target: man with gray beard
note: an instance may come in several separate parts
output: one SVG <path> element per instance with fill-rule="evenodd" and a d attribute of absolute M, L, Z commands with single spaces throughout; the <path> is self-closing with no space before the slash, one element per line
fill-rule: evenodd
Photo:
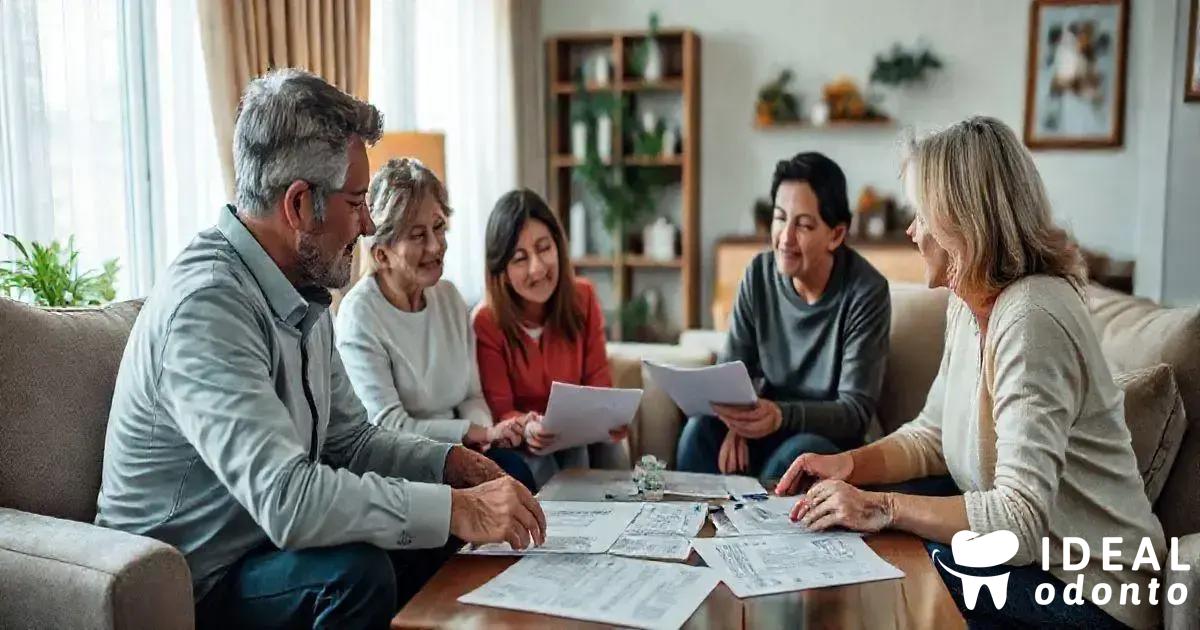
<path fill-rule="evenodd" d="M 308 73 L 286 68 L 252 81 L 244 94 L 234 136 L 236 205 L 220 209 L 217 226 L 200 233 L 174 262 L 149 296 L 130 336 L 119 371 L 107 432 L 96 524 L 159 539 L 180 548 L 191 570 L 198 626 L 385 628 L 392 614 L 430 577 L 456 544 L 507 541 L 518 549 L 544 541 L 545 516 L 527 490 L 485 457 L 465 448 L 372 426 L 351 387 L 334 343 L 329 290 L 347 284 L 356 240 L 375 231 L 365 201 L 369 178 L 365 147 L 381 136 L 380 112 Z"/>

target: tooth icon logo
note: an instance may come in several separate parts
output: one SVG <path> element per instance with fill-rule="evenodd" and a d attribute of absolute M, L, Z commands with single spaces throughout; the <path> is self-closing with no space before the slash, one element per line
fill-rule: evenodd
<path fill-rule="evenodd" d="M 1019 543 L 1015 534 L 1007 530 L 999 530 L 984 535 L 968 530 L 963 530 L 954 535 L 951 542 L 953 557 L 952 561 L 961 566 L 975 568 L 989 568 L 1001 565 L 1012 559 L 1018 551 Z M 932 559 L 940 565 L 942 569 L 962 580 L 964 602 L 968 610 L 974 610 L 980 590 L 986 585 L 997 610 L 1002 608 L 1006 601 L 1009 572 L 993 576 L 974 576 L 962 574 L 946 566 L 937 556 L 939 551 L 935 549 L 931 555 Z"/>

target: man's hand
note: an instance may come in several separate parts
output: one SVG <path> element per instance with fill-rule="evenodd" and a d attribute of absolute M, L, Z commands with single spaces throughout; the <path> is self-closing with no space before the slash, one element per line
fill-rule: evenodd
<path fill-rule="evenodd" d="M 498 465 L 488 458 L 468 448 L 456 445 L 451 448 L 447 455 L 443 476 L 443 482 L 453 488 L 470 488 L 489 481 L 506 476 L 504 472 Z"/>
<path fill-rule="evenodd" d="M 462 440 L 463 444 L 469 448 L 481 452 L 485 452 L 491 448 L 492 444 L 491 433 L 491 429 L 474 424 L 470 424 Z"/>
<path fill-rule="evenodd" d="M 518 446 L 522 443 L 523 437 L 523 427 L 519 421 L 515 419 L 510 419 L 501 421 L 493 425 L 489 430 L 489 438 L 492 444 L 501 448 L 513 448 Z"/>
<path fill-rule="evenodd" d="M 725 423 L 730 430 L 745 438 L 756 439 L 770 435 L 778 431 L 782 424 L 782 412 L 780 408 L 775 402 L 760 398 L 755 405 L 750 407 L 733 405 L 726 405 L 715 403 L 711 405 L 721 421 Z"/>
<path fill-rule="evenodd" d="M 732 474 L 749 470 L 750 466 L 748 444 L 746 439 L 729 430 L 720 448 L 718 462 L 718 468 L 722 474 Z"/>
<path fill-rule="evenodd" d="M 539 504 L 522 484 L 514 479 L 506 476 L 471 488 L 451 491 L 450 533 L 468 543 L 479 544 L 507 541 L 513 549 L 524 549 L 532 543 L 539 546 L 545 542 L 546 518 Z"/>

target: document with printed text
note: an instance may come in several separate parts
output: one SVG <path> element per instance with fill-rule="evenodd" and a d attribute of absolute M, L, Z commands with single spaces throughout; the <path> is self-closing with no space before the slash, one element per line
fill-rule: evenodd
<path fill-rule="evenodd" d="M 810 535 L 778 534 L 778 535 L 723 538 L 692 539 L 693 546 L 708 566 L 716 571 L 735 595 L 741 598 L 805 589 L 902 578 L 904 573 L 879 557 L 858 535 Z"/>
<path fill-rule="evenodd" d="M 464 546 L 460 553 L 482 555 L 515 555 L 559 553 L 601 554 L 607 552 L 642 509 L 642 503 L 599 502 L 543 501 L 539 502 L 547 519 L 546 542 L 540 547 L 530 547 L 524 550 L 514 550 L 507 542 Z"/>
<path fill-rule="evenodd" d="M 533 612 L 627 627 L 676 629 L 683 625 L 720 581 L 715 572 L 707 568 L 605 555 L 550 555 L 526 556 L 479 588 L 460 597 L 458 601 L 462 603 Z"/>

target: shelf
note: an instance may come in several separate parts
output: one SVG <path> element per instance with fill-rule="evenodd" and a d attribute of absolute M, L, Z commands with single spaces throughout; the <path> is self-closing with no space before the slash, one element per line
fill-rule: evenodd
<path fill-rule="evenodd" d="M 581 258 L 572 258 L 571 263 L 578 268 L 609 268 L 613 266 L 614 262 L 611 257 L 593 256 L 586 256 Z"/>
<path fill-rule="evenodd" d="M 678 259 L 664 261 L 652 259 L 641 255 L 627 255 L 622 259 L 625 266 L 633 268 L 656 269 L 679 269 L 683 267 L 682 259 Z M 587 256 L 570 260 L 575 268 L 611 268 L 616 263 L 612 257 L 596 256 Z"/>
<path fill-rule="evenodd" d="M 683 165 L 683 158 L 680 154 L 668 157 L 652 156 L 634 156 L 625 156 L 621 163 L 631 166 L 656 167 L 679 167 Z"/>
<path fill-rule="evenodd" d="M 620 163 L 627 166 L 644 167 L 682 167 L 684 158 L 680 155 L 670 157 L 646 156 L 625 156 Z M 553 155 L 551 159 L 551 166 L 555 168 L 571 168 L 581 165 L 581 162 L 571 155 Z M 614 163 L 610 160 L 602 163 L 610 166 Z"/>
<path fill-rule="evenodd" d="M 564 94 L 568 95 L 576 93 L 577 89 L 577 84 L 573 81 L 561 81 L 553 84 L 553 92 L 560 95 Z M 602 85 L 590 82 L 584 86 L 585 92 L 597 92 L 614 91 L 618 88 L 614 83 L 610 83 Z"/>
<path fill-rule="evenodd" d="M 641 268 L 682 269 L 682 260 L 678 258 L 671 260 L 664 261 L 652 259 L 638 255 L 630 255 L 625 258 L 625 264 L 630 267 Z"/>
<path fill-rule="evenodd" d="M 603 92 L 607 91 L 640 92 L 680 92 L 683 88 L 683 79 L 668 79 L 652 82 L 634 79 L 626 79 L 617 84 L 610 83 L 602 85 L 593 83 L 586 84 L 584 88 L 586 92 Z M 567 95 L 576 93 L 577 89 L 576 83 L 572 81 L 561 81 L 553 84 L 552 90 L 554 94 Z"/>
<path fill-rule="evenodd" d="M 669 78 L 653 82 L 635 79 L 626 79 L 621 82 L 621 90 L 628 92 L 674 91 L 682 91 L 683 87 L 683 83 L 682 79 L 673 79 Z"/>
<path fill-rule="evenodd" d="M 794 129 L 816 130 L 861 129 L 882 129 L 896 127 L 896 120 L 888 118 L 881 119 L 847 120 L 831 120 L 823 125 L 815 125 L 807 121 L 800 121 L 764 124 L 757 121 L 754 122 L 754 128 L 759 130 Z"/>

